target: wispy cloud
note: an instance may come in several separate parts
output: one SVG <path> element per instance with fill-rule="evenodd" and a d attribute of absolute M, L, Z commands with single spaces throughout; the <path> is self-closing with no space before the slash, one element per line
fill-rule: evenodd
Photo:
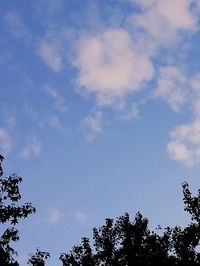
<path fill-rule="evenodd" d="M 53 71 L 58 72 L 62 70 L 63 68 L 63 59 L 61 54 L 59 48 L 58 44 L 55 42 L 49 42 L 45 40 L 42 40 L 39 45 L 37 51 L 37 53 L 42 59 Z"/>
<path fill-rule="evenodd" d="M 193 76 L 188 75 L 183 69 L 173 66 L 167 65 L 167 66 L 159 68 L 159 72 L 157 76 L 157 83 L 155 88 L 153 92 L 155 99 L 161 99 L 167 102 L 175 112 L 180 111 L 182 106 L 190 106 L 191 112 L 195 118 L 199 118 L 200 112 L 200 73 L 198 73 Z"/>
<path fill-rule="evenodd" d="M 121 119 L 123 120 L 127 120 L 127 121 L 132 119 L 136 119 L 134 118 L 138 117 L 139 111 L 138 104 L 137 104 L 134 102 L 129 105 L 131 106 L 126 106 L 125 110 L 120 111 L 122 112 Z"/>
<path fill-rule="evenodd" d="M 73 28 L 62 23 L 57 25 L 53 19 L 53 21 L 46 23 L 48 24 L 50 23 L 49 27 L 45 30 L 45 35 L 41 37 L 37 44 L 36 53 L 36 54 L 40 56 L 42 60 L 50 69 L 56 73 L 58 73 L 64 70 L 65 65 L 70 63 L 73 59 L 72 59 L 74 55 L 74 50 L 76 46 L 77 38 L 77 31 Z M 45 16 L 47 19 L 46 14 L 46 9 L 45 11 L 43 10 L 42 12 L 45 12 Z M 48 4 L 51 6 L 52 2 Z"/>
<path fill-rule="evenodd" d="M 58 110 L 62 112 L 66 112 L 68 109 L 68 108 L 65 103 L 64 100 L 59 93 L 57 89 L 50 86 L 50 85 L 46 85 L 41 88 L 50 96 L 50 97 L 54 99 L 55 103 L 55 105 L 57 109 Z"/>
<path fill-rule="evenodd" d="M 62 218 L 63 214 L 61 211 L 56 208 L 50 208 L 48 212 L 48 222 L 51 224 L 57 224 L 60 220 Z"/>
<path fill-rule="evenodd" d="M 54 115 L 51 115 L 40 121 L 38 125 L 39 125 L 40 128 L 42 128 L 46 126 L 49 126 L 56 129 L 60 129 L 61 125 L 61 123 L 59 117 L 57 115 L 53 114 Z"/>
<path fill-rule="evenodd" d="M 26 42 L 26 43 L 30 43 L 32 39 L 32 35 L 30 31 L 25 24 L 23 20 L 22 16 L 19 12 L 15 11 L 10 11 L 6 13 L 3 18 L 5 25 L 5 26 L 7 29 L 15 38 L 20 39 Z"/>
<path fill-rule="evenodd" d="M 159 76 L 157 82 L 157 87 L 154 92 L 155 96 L 163 99 L 169 103 L 174 111 L 179 111 L 181 106 L 188 101 L 188 97 L 189 87 L 188 78 L 184 76 L 184 75 L 181 71 L 181 70 L 176 67 L 171 66 L 167 66 L 159 69 Z"/>
<path fill-rule="evenodd" d="M 194 120 L 199 120 L 200 118 L 200 73 L 198 73 L 190 79 L 190 98 L 188 98 L 188 102 L 190 100 L 193 113 L 193 114 L 195 118 Z"/>
<path fill-rule="evenodd" d="M 9 153 L 8 152 L 12 149 L 12 142 L 11 138 L 9 134 L 5 129 L 1 128 L 0 129 L 0 152 L 5 155 Z"/>
<path fill-rule="evenodd" d="M 102 119 L 103 113 L 100 111 L 96 111 L 92 110 L 89 115 L 84 118 L 82 122 L 82 126 L 85 133 L 85 138 L 86 136 L 87 141 L 92 142 L 97 136 L 97 135 L 101 134 L 103 130 L 102 127 Z"/>
<path fill-rule="evenodd" d="M 42 142 L 37 139 L 38 138 L 32 137 L 27 139 L 25 147 L 23 149 L 20 154 L 23 159 L 29 159 L 33 157 L 38 157 L 40 155 L 42 147 L 41 143 Z"/>
<path fill-rule="evenodd" d="M 86 225 L 87 221 L 88 221 L 88 217 L 87 214 L 81 211 L 76 211 L 75 214 L 75 218 L 78 224 L 79 223 L 81 225 Z"/>
<path fill-rule="evenodd" d="M 5 128 L 9 130 L 10 131 L 11 129 L 12 131 L 15 126 L 17 122 L 17 118 L 16 114 L 12 111 L 9 111 L 5 108 L 6 109 L 2 110 L 1 118 L 2 118 L 3 123 L 5 126 Z"/>
<path fill-rule="evenodd" d="M 50 115 L 44 119 L 39 122 L 38 126 L 41 128 L 48 127 L 52 129 L 56 130 L 60 132 L 66 136 L 69 136 L 69 132 L 70 128 L 68 125 L 64 124 L 62 120 L 55 114 L 51 114 L 53 115 Z"/>

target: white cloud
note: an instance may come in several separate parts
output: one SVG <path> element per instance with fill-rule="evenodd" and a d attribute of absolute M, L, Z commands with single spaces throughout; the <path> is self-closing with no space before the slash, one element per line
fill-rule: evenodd
<path fill-rule="evenodd" d="M 102 117 L 103 115 L 101 111 L 91 111 L 89 115 L 84 118 L 82 122 L 83 129 L 85 130 L 86 139 L 90 142 L 94 140 L 96 137 L 98 135 L 102 133 Z"/>
<path fill-rule="evenodd" d="M 126 0 L 138 5 L 139 9 L 130 15 L 126 22 L 126 28 L 110 28 L 103 25 L 99 25 L 97 33 L 89 34 L 81 35 L 81 38 L 77 40 L 77 34 L 69 35 L 68 30 L 58 29 L 47 32 L 46 36 L 40 43 L 37 52 L 43 60 L 53 71 L 58 72 L 62 70 L 64 65 L 64 60 L 72 61 L 78 72 L 76 83 L 81 91 L 87 95 L 93 94 L 96 98 L 98 107 L 107 105 L 114 106 L 118 106 L 121 113 L 120 117 L 127 120 L 134 118 L 138 115 L 138 109 L 137 102 L 130 107 L 126 101 L 126 97 L 140 91 L 143 87 L 144 82 L 149 82 L 154 76 L 154 61 L 157 65 L 166 60 L 161 52 L 169 52 L 173 57 L 177 44 L 181 44 L 186 32 L 188 34 L 197 32 L 198 11 L 194 9 L 194 4 L 199 4 L 198 0 Z M 188 105 L 192 106 L 195 116 L 195 121 L 189 125 L 178 126 L 171 134 L 171 140 L 168 144 L 168 151 L 171 157 L 188 165 L 197 164 L 199 151 L 197 147 L 199 143 L 194 144 L 194 139 L 190 138 L 190 133 L 194 136 L 198 135 L 198 125 L 200 116 L 200 77 L 197 75 L 191 78 L 180 69 L 177 66 L 170 66 L 160 67 L 156 79 L 156 87 L 153 91 L 155 98 L 159 98 L 165 100 L 171 106 L 174 111 L 180 111 L 183 105 Z M 102 133 L 102 112 L 93 110 L 81 123 L 88 141 L 93 141 L 97 135 Z M 47 85 L 43 89 L 55 100 L 55 104 L 58 110 L 63 111 L 68 110 L 62 98 L 58 93 L 57 89 Z M 50 126 L 59 127 L 59 120 L 53 115 L 49 121 Z M 69 46 L 72 56 L 67 58 L 66 51 Z M 74 51 L 68 43 L 73 43 L 75 50 L 75 58 L 71 59 L 74 55 Z M 173 62 L 176 63 L 176 55 Z M 157 60 L 158 54 L 161 58 Z M 55 8 L 51 8 L 51 13 Z M 183 134 L 184 130 L 188 133 Z M 148 97 L 149 95 L 141 96 Z"/>
<path fill-rule="evenodd" d="M 50 208 L 48 214 L 48 220 L 50 224 L 54 224 L 58 223 L 61 218 L 62 218 L 63 214 L 61 211 L 55 208 Z"/>
<path fill-rule="evenodd" d="M 81 225 L 85 225 L 86 224 L 88 219 L 87 214 L 86 214 L 81 211 L 76 211 L 75 214 L 75 218 L 77 222 Z"/>
<path fill-rule="evenodd" d="M 12 142 L 11 137 L 10 137 L 8 132 L 5 129 L 1 128 L 0 129 L 0 154 L 1 152 L 4 156 L 5 155 L 11 150 L 12 146 Z"/>
<path fill-rule="evenodd" d="M 10 11 L 6 13 L 4 17 L 4 22 L 6 26 L 6 27 L 15 38 L 24 40 L 25 42 L 30 43 L 30 42 L 32 38 L 31 32 L 28 30 L 24 23 L 22 19 L 22 17 L 18 12 L 14 11 Z"/>
<path fill-rule="evenodd" d="M 162 16 L 170 23 L 173 28 L 180 29 L 189 30 L 193 30 L 196 28 L 196 24 L 197 18 L 196 18 L 194 13 L 192 13 L 191 6 L 192 2 L 195 2 L 192 0 L 172 0 L 164 1 L 166 0 L 163 0 L 159 1 L 154 1 L 156 2 L 156 6 L 158 13 Z"/>
<path fill-rule="evenodd" d="M 141 29 L 144 31 L 144 35 L 148 34 L 150 40 L 154 41 L 154 45 L 158 46 L 161 44 L 166 44 L 170 41 L 174 41 L 178 36 L 177 34 L 179 30 L 191 31 L 195 31 L 197 27 L 197 15 L 192 9 L 190 5 L 196 1 L 190 0 L 158 0 L 160 1 L 154 0 L 147 1 L 145 0 L 137 0 L 138 4 L 142 9 L 140 14 L 135 15 L 131 16 L 130 20 L 133 28 L 137 30 Z"/>
<path fill-rule="evenodd" d="M 171 66 L 166 66 L 168 67 L 164 67 L 160 68 L 159 75 L 157 82 L 157 87 L 154 92 L 154 96 L 162 98 L 165 100 L 169 103 L 174 111 L 178 111 L 183 104 L 187 102 L 188 98 L 189 83 L 189 79 L 185 77 L 183 73 L 178 68 Z"/>
<path fill-rule="evenodd" d="M 109 29 L 104 32 L 95 36 L 85 37 L 80 40 L 77 58 L 76 57 L 75 64 L 79 71 L 79 75 L 77 79 L 78 86 L 84 87 L 85 91 L 89 93 L 92 92 L 96 94 L 98 103 L 100 105 L 111 105 L 117 98 L 122 98 L 129 92 L 133 92 L 139 90 L 142 82 L 149 80 L 153 77 L 153 65 L 146 55 L 137 53 L 134 49 L 134 45 L 128 32 L 122 29 Z"/>
<path fill-rule="evenodd" d="M 143 82 L 151 80 L 153 76 L 154 68 L 152 58 L 156 58 L 158 50 L 163 46 L 175 48 L 174 44 L 183 37 L 183 32 L 192 33 L 197 30 L 197 12 L 193 9 L 193 4 L 198 2 L 193 0 L 148 0 L 150 1 L 142 0 L 135 1 L 129 0 L 140 7 L 140 10 L 129 16 L 126 30 L 122 28 L 108 28 L 101 33 L 90 35 L 86 35 L 79 40 L 78 47 L 77 57 L 74 61 L 75 66 L 78 68 L 79 72 L 77 79 L 78 86 L 82 88 L 82 91 L 95 94 L 98 105 L 113 105 L 119 99 L 123 100 L 127 94 L 140 90 Z M 181 83 L 179 88 L 173 89 L 171 85 L 167 85 L 167 81 L 162 79 L 160 87 L 157 91 L 158 96 L 167 98 L 173 109 L 177 111 L 181 105 L 185 102 L 186 95 Z M 183 82 L 184 78 L 178 70 L 167 68 L 164 75 L 168 72 L 169 77 L 173 83 Z M 180 75 L 175 79 L 176 73 Z M 164 86 L 168 86 L 163 92 Z M 173 71 L 176 72 L 173 77 Z"/>
<path fill-rule="evenodd" d="M 156 87 L 154 91 L 154 96 L 162 99 L 169 103 L 174 111 L 179 111 L 182 106 L 187 105 L 191 107 L 196 119 L 200 117 L 200 74 L 198 73 L 191 77 L 187 76 L 182 70 L 176 67 L 172 66 L 167 66 L 165 67 L 161 67 L 159 70 Z"/>
<path fill-rule="evenodd" d="M 94 34 L 86 34 L 77 40 L 77 34 L 69 34 L 70 30 L 64 27 L 60 29 L 47 32 L 46 37 L 40 43 L 37 51 L 47 65 L 53 70 L 58 72 L 63 69 L 64 60 L 67 58 L 66 49 L 68 43 L 73 43 L 73 48 L 77 48 L 75 58 L 71 60 L 79 72 L 76 81 L 81 91 L 87 94 L 93 93 L 96 96 L 98 105 L 112 105 L 124 100 L 125 96 L 130 93 L 140 90 L 144 81 L 149 81 L 153 78 L 154 67 L 151 59 L 157 55 L 156 52 L 160 45 L 166 45 L 180 37 L 179 31 L 195 31 L 197 28 L 197 14 L 191 6 L 196 1 L 192 0 L 148 0 L 129 0 L 130 2 L 137 3 L 140 8 L 140 11 L 135 12 L 130 16 L 128 21 L 131 23 L 131 27 L 121 28 L 108 28 L 102 32 Z M 177 102 L 182 101 L 182 96 L 177 91 Z M 173 103 L 175 110 L 176 107 L 180 103 Z M 74 54 L 74 50 L 70 48 L 70 54 Z M 102 27 L 97 28 L 102 30 Z"/>
<path fill-rule="evenodd" d="M 39 156 L 41 152 L 41 142 L 37 139 L 35 137 L 33 138 L 28 138 L 26 142 L 26 144 L 24 148 L 20 154 L 23 159 L 30 159 L 30 158 Z"/>
<path fill-rule="evenodd" d="M 170 134 L 171 138 L 167 146 L 167 149 L 171 158 L 175 160 L 179 161 L 183 163 L 187 166 L 192 166 L 200 163 L 200 73 L 192 77 L 186 77 L 180 69 L 174 67 L 168 66 L 160 69 L 159 76 L 157 84 L 157 88 L 155 89 L 154 94 L 156 97 L 160 97 L 166 101 L 170 104 L 174 111 L 178 111 L 182 105 L 186 105 L 192 109 L 194 120 L 191 124 L 185 124 L 177 126 Z"/>
<path fill-rule="evenodd" d="M 58 45 L 54 42 L 47 41 L 43 40 L 44 41 L 41 41 L 37 50 L 37 53 L 43 60 L 53 71 L 58 72 L 62 70 L 63 68 L 63 61 L 62 56 L 60 53 Z"/>
<path fill-rule="evenodd" d="M 179 161 L 187 165 L 188 166 L 192 166 L 193 164 L 193 152 L 187 148 L 187 146 L 183 143 L 178 142 L 180 141 L 171 141 L 170 143 L 169 141 L 167 148 L 171 158 L 175 160 Z"/>
<path fill-rule="evenodd" d="M 167 148 L 171 158 L 181 162 L 188 166 L 192 166 L 198 163 L 200 163 L 200 120 L 198 119 L 193 122 L 193 123 L 189 124 L 185 124 L 180 126 L 177 126 L 175 129 L 171 134 L 171 140 L 168 144 Z"/>
<path fill-rule="evenodd" d="M 65 105 L 64 100 L 60 95 L 57 89 L 50 86 L 50 85 L 46 85 L 41 88 L 51 97 L 55 100 L 55 105 L 58 110 L 62 112 L 64 112 L 68 110 L 67 106 Z"/>

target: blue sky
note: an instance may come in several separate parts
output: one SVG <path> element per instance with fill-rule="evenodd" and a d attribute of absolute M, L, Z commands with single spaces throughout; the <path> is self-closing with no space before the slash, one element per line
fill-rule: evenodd
<path fill-rule="evenodd" d="M 26 265 L 27 254 L 33 252 L 37 247 L 51 252 L 52 256 L 47 265 L 58 265 L 57 259 L 60 253 L 69 250 L 72 245 L 79 243 L 81 236 L 91 236 L 92 227 L 102 225 L 106 217 L 116 217 L 127 211 L 133 216 L 138 210 L 149 218 L 151 229 L 159 224 L 163 226 L 188 223 L 188 216 L 183 213 L 181 184 L 185 179 L 189 182 L 193 191 L 200 187 L 199 171 L 200 161 L 200 85 L 199 22 L 200 4 L 199 0 L 98 0 L 36 0 L 32 1 L 15 0 L 0 2 L 0 27 L 0 108 L 0 148 L 6 159 L 4 166 L 7 174 L 16 172 L 23 177 L 22 194 L 24 200 L 33 202 L 37 209 L 37 213 L 19 225 L 21 239 L 17 246 L 21 265 Z"/>

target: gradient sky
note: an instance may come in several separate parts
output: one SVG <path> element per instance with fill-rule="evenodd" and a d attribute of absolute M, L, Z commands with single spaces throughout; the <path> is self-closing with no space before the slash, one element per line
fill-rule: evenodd
<path fill-rule="evenodd" d="M 0 148 L 6 159 L 4 165 L 6 174 L 16 172 L 24 178 L 21 188 L 23 200 L 32 202 L 37 207 L 37 213 L 19 224 L 21 239 L 17 246 L 21 265 L 26 265 L 27 255 L 37 248 L 51 252 L 52 256 L 47 265 L 52 266 L 59 265 L 57 259 L 60 253 L 69 250 L 72 245 L 80 242 L 81 235 L 91 237 L 92 227 L 102 225 L 106 217 L 114 218 L 128 211 L 133 218 L 137 210 L 150 219 L 150 227 L 184 224 L 189 220 L 183 211 L 181 182 L 188 180 L 194 193 L 200 186 L 200 35 L 200 0 L 35 0 L 31 1 L 19 0 L 8 1 L 2 0 L 0 4 L 0 113 Z"/>

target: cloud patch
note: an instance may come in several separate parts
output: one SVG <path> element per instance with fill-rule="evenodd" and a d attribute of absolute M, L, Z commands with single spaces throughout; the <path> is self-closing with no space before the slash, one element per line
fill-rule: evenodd
<path fill-rule="evenodd" d="M 1 128 L 0 129 L 0 153 L 2 153 L 4 155 L 8 154 L 10 151 L 12 147 L 12 142 L 11 138 L 9 134 L 5 129 Z"/>
<path fill-rule="evenodd" d="M 84 212 L 80 211 L 76 211 L 75 214 L 75 218 L 78 224 L 83 225 L 81 226 L 86 225 L 88 218 L 86 214 Z"/>
<path fill-rule="evenodd" d="M 194 32 L 197 28 L 197 15 L 192 8 L 192 4 L 196 3 L 198 1 L 188 0 L 158 0 L 160 1 L 154 0 L 147 1 L 143 0 L 136 1 L 141 9 L 140 13 L 136 15 L 132 15 L 129 20 L 134 30 L 142 30 L 144 34 L 140 36 L 145 37 L 153 42 L 156 49 L 160 44 L 165 45 L 171 42 L 176 40 L 179 36 L 176 34 L 180 31 L 190 31 Z"/>
<path fill-rule="evenodd" d="M 110 105 L 114 103 L 116 99 L 122 98 L 129 92 L 134 92 L 139 90 L 142 82 L 149 80 L 153 77 L 153 73 L 154 69 L 152 64 L 148 57 L 143 54 L 141 54 L 134 50 L 134 45 L 128 32 L 123 29 L 109 29 L 104 32 L 94 36 L 84 37 L 80 40 L 77 57 L 75 61 L 75 65 L 79 70 L 79 75 L 77 79 L 77 83 L 81 88 L 82 86 L 87 93 L 95 93 L 99 105 Z"/>
<path fill-rule="evenodd" d="M 46 85 L 41 88 L 50 96 L 50 97 L 54 99 L 55 103 L 55 105 L 57 109 L 58 110 L 62 112 L 66 112 L 68 109 L 64 102 L 64 100 L 60 95 L 57 89 L 50 86 L 50 85 Z"/>
<path fill-rule="evenodd" d="M 157 82 L 157 86 L 154 92 L 155 97 L 158 97 L 163 99 L 170 104 L 170 105 L 174 111 L 179 111 L 182 105 L 188 101 L 189 83 L 189 79 L 185 77 L 181 70 L 176 67 L 172 66 L 168 66 L 160 68 Z"/>
<path fill-rule="evenodd" d="M 91 111 L 89 115 L 84 118 L 82 122 L 82 126 L 85 132 L 85 135 L 88 142 L 90 142 L 94 141 L 97 136 L 97 135 L 101 134 L 103 130 L 102 127 L 102 121 L 103 113 L 100 111 Z"/>
<path fill-rule="evenodd" d="M 58 72 L 62 70 L 63 68 L 63 59 L 61 53 L 60 55 L 59 46 L 54 42 L 49 42 L 45 40 L 44 40 L 40 42 L 40 43 L 37 50 L 37 53 L 42 59 L 54 72 Z"/>
<path fill-rule="evenodd" d="M 5 26 L 7 29 L 16 39 L 23 40 L 27 43 L 30 43 L 32 39 L 32 37 L 31 33 L 27 27 L 25 25 L 21 15 L 16 11 L 10 11 L 6 13 L 3 19 L 4 19 Z"/>
<path fill-rule="evenodd" d="M 21 152 L 20 154 L 23 159 L 31 159 L 33 157 L 38 157 L 40 155 L 42 146 L 40 141 L 36 138 L 35 137 L 27 139 L 26 144 L 24 148 Z"/>
<path fill-rule="evenodd" d="M 193 122 L 193 123 L 181 125 L 182 126 L 177 126 L 173 132 L 171 134 L 171 140 L 168 144 L 167 148 L 171 158 L 181 162 L 188 166 L 192 166 L 198 163 L 200 163 L 200 120 L 198 119 Z"/>
<path fill-rule="evenodd" d="M 128 106 L 121 116 L 121 119 L 124 120 L 128 121 L 132 119 L 134 119 L 138 117 L 139 111 L 138 104 L 137 104 L 134 102 L 129 105 L 131 106 Z"/>
<path fill-rule="evenodd" d="M 59 210 L 55 208 L 50 208 L 48 212 L 48 220 L 50 224 L 57 224 L 59 222 L 63 215 L 63 213 Z"/>
<path fill-rule="evenodd" d="M 167 102 L 175 112 L 179 112 L 183 106 L 189 107 L 195 115 L 194 121 L 190 124 L 178 126 L 171 134 L 171 139 L 167 147 L 170 157 L 188 165 L 195 165 L 198 160 L 198 144 L 190 135 L 197 137 L 200 114 L 200 81 L 199 74 L 192 78 L 176 65 L 176 58 L 180 61 L 184 51 L 176 55 L 178 45 L 186 46 L 185 40 L 198 30 L 198 12 L 199 0 L 126 0 L 138 6 L 124 16 L 125 23 L 115 23 L 115 27 L 106 26 L 104 22 L 92 29 L 86 29 L 78 31 L 74 29 L 72 34 L 60 24 L 48 31 L 38 46 L 37 53 L 53 72 L 59 72 L 64 69 L 64 65 L 67 61 L 73 64 L 77 71 L 76 84 L 80 93 L 94 96 L 98 105 L 82 120 L 81 125 L 87 140 L 90 142 L 103 132 L 103 113 L 99 109 L 106 106 L 114 106 L 120 113 L 119 118 L 129 120 L 138 116 L 138 103 L 151 97 L 153 93 L 155 100 L 161 99 Z M 62 112 L 67 110 L 62 97 L 58 94 L 58 90 L 47 85 L 44 90 L 54 101 L 57 110 Z M 47 123 L 53 127 L 60 127 L 60 121 L 56 116 L 52 116 Z M 54 15 L 54 0 L 52 5 L 42 4 L 42 10 L 45 6 L 47 13 Z M 167 62 L 169 54 L 175 57 L 172 61 L 174 65 L 162 66 L 163 62 Z M 149 89 L 139 94 L 147 83 L 149 81 Z M 154 81 L 155 87 L 151 87 Z M 69 55 L 65 52 L 70 50 Z"/>

